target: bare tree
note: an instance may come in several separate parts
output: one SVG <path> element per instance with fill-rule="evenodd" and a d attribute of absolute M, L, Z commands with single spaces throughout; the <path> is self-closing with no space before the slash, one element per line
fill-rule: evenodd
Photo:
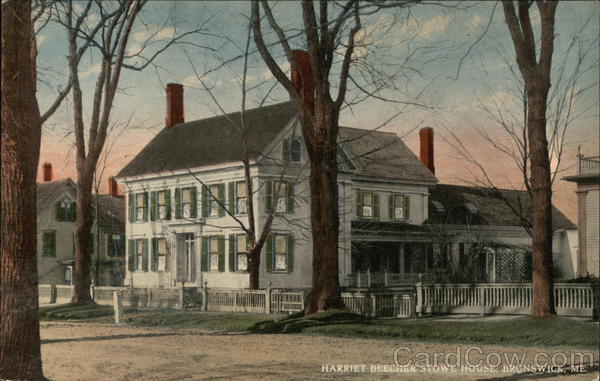
<path fill-rule="evenodd" d="M 532 316 L 537 317 L 555 316 L 556 312 L 554 307 L 552 268 L 552 207 L 551 203 L 552 189 L 549 151 L 546 131 L 548 94 L 551 86 L 551 70 L 554 45 L 554 31 L 557 2 L 540 0 L 535 2 L 540 15 L 541 25 L 541 39 L 537 48 L 530 16 L 533 1 L 519 1 L 515 10 L 515 4 L 512 0 L 503 2 L 505 20 L 515 48 L 516 60 L 524 82 L 526 96 L 525 101 L 527 116 L 527 134 L 529 157 L 531 166 L 530 173 L 531 198 L 532 202 L 533 288 Z"/>
<path fill-rule="evenodd" d="M 146 48 L 151 45 L 149 42 L 143 43 L 141 48 L 133 54 L 126 52 L 131 33 L 147 0 L 135 1 L 120 1 L 116 3 L 106 3 L 99 1 L 89 1 L 82 10 L 76 9 L 72 1 L 57 5 L 57 21 L 66 28 L 69 51 L 68 61 L 69 81 L 73 94 L 73 123 L 76 152 L 77 184 L 77 215 L 74 294 L 71 302 L 80 304 L 92 302 L 90 293 L 91 247 L 91 229 L 93 222 L 93 208 L 92 191 L 94 174 L 107 137 L 113 103 L 117 92 L 123 69 L 142 70 L 152 64 L 155 58 L 175 43 L 184 43 L 183 37 L 199 32 L 203 27 L 175 36 L 148 56 Z M 87 46 L 94 46 L 100 53 L 101 66 L 93 93 L 93 102 L 89 125 L 84 122 L 83 94 L 79 79 L 80 51 Z M 87 141 L 85 135 L 87 131 L 88 135 Z"/>
<path fill-rule="evenodd" d="M 0 379 L 44 380 L 40 348 L 39 320 L 38 316 L 36 202 L 36 180 L 41 134 L 40 113 L 36 97 L 36 47 L 33 28 L 31 3 L 27 1 L 2 1 L 2 75 L 2 166 L 2 212 L 1 225 L 2 251 L 0 275 Z"/>
<path fill-rule="evenodd" d="M 343 307 L 340 292 L 338 266 L 339 213 L 338 209 L 337 164 L 338 123 L 340 111 L 345 105 L 349 79 L 365 96 L 388 100 L 380 94 L 381 86 L 374 85 L 375 91 L 371 92 L 350 76 L 351 64 L 356 64 L 354 54 L 357 47 L 357 34 L 363 27 L 361 20 L 365 15 L 371 15 L 385 8 L 399 8 L 411 5 L 413 1 L 379 2 L 362 2 L 355 0 L 341 4 L 328 2 L 324 0 L 318 2 L 318 15 L 313 1 L 302 1 L 303 28 L 301 34 L 306 45 L 306 51 L 292 50 L 290 38 L 276 20 L 269 2 L 253 0 L 251 4 L 251 17 L 255 44 L 261 56 L 273 75 L 286 90 L 298 107 L 301 127 L 310 162 L 311 220 L 313 251 L 313 286 L 306 309 L 306 314 Z M 270 28 L 275 34 L 293 71 L 292 79 L 287 78 L 264 39 L 262 27 L 263 13 Z M 385 73 L 365 68 L 365 76 L 377 77 L 380 81 Z M 332 81 L 337 89 L 337 95 L 332 94 Z M 349 104 L 359 101 L 360 97 L 352 99 Z M 334 66 L 339 69 L 336 74 Z"/>

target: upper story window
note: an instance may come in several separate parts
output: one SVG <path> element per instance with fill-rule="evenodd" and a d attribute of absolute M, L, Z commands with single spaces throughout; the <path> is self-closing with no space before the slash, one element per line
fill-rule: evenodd
<path fill-rule="evenodd" d="M 290 141 L 289 139 L 284 139 L 282 143 L 282 158 L 284 162 L 290 161 L 293 162 L 301 162 L 301 143 L 299 138 L 295 138 Z"/>
<path fill-rule="evenodd" d="M 179 219 L 184 218 L 197 218 L 197 192 L 196 187 L 188 187 L 186 188 L 177 188 L 175 191 L 176 215 L 175 218 Z"/>
<path fill-rule="evenodd" d="M 57 202 L 55 208 L 56 206 L 56 221 L 70 221 L 72 222 L 76 221 L 76 202 L 68 200 L 62 200 L 64 201 Z"/>
<path fill-rule="evenodd" d="M 230 212 L 234 214 L 246 214 L 248 207 L 248 198 L 247 185 L 245 181 L 241 181 L 239 182 L 233 182 L 229 184 L 229 200 Z"/>
<path fill-rule="evenodd" d="M 148 195 L 146 191 L 141 193 L 130 193 L 128 197 L 129 197 L 129 222 L 144 221 L 148 221 Z"/>
<path fill-rule="evenodd" d="M 151 192 L 151 220 L 169 220 L 171 217 L 171 210 L 170 190 L 165 190 L 161 191 Z"/>
<path fill-rule="evenodd" d="M 294 209 L 294 191 L 293 184 L 288 182 L 270 181 L 265 181 L 265 210 L 270 213 L 275 205 L 275 213 L 293 213 Z M 276 201 L 274 206 L 274 200 Z"/>
<path fill-rule="evenodd" d="M 56 231 L 47 231 L 43 232 L 42 241 L 42 257 L 56 257 Z"/>
<path fill-rule="evenodd" d="M 294 267 L 294 239 L 293 234 L 273 234 L 268 237 L 266 244 L 266 257 L 267 272 L 292 272 Z"/>
<path fill-rule="evenodd" d="M 221 217 L 225 215 L 225 210 L 224 206 L 225 200 L 225 184 L 213 184 L 203 188 L 204 192 L 203 205 L 203 217 L 214 217 L 221 216 Z"/>
<path fill-rule="evenodd" d="M 404 221 L 410 218 L 410 197 L 406 195 L 396 194 L 390 194 L 389 199 L 389 216 L 390 220 L 397 221 Z"/>
<path fill-rule="evenodd" d="M 371 192 L 357 191 L 357 218 L 375 219 L 379 219 L 379 196 L 377 193 Z"/>

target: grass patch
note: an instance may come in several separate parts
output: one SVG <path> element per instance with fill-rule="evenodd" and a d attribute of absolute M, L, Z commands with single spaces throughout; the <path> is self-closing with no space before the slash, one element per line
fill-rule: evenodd
<path fill-rule="evenodd" d="M 40 320 L 78 320 L 91 319 L 109 316 L 113 316 L 114 314 L 113 307 L 109 305 L 104 305 L 93 303 L 82 305 L 69 303 L 53 306 L 48 306 L 39 308 L 39 314 Z M 134 308 L 126 308 L 124 312 L 131 312 L 137 310 Z"/>
<path fill-rule="evenodd" d="M 270 316 L 254 314 L 201 312 L 191 311 L 181 311 L 173 310 L 165 311 L 163 310 L 159 312 L 155 311 L 148 311 L 136 313 L 131 313 L 124 316 L 127 323 L 142 326 L 164 326 L 186 328 L 197 328 L 221 330 L 241 331 L 245 331 L 262 322 L 271 321 L 276 318 Z"/>
<path fill-rule="evenodd" d="M 503 320 L 471 321 L 445 321 L 428 318 L 416 320 L 390 320 L 372 319 L 341 311 L 306 316 L 298 315 L 287 317 L 271 322 L 260 322 L 249 330 L 256 333 L 302 333 L 326 335 L 378 338 L 396 338 L 407 340 L 458 343 L 469 343 L 534 346 L 560 346 L 590 348 L 597 348 L 599 344 L 599 326 L 597 322 L 586 322 L 563 318 L 543 319 L 535 319 L 527 317 Z"/>

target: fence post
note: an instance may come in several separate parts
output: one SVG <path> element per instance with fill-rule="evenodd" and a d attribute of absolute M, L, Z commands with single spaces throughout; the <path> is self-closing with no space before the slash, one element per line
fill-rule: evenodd
<path fill-rule="evenodd" d="M 361 286 L 361 273 L 359 272 L 357 272 L 356 277 L 357 277 L 357 281 L 356 284 L 359 289 Z"/>
<path fill-rule="evenodd" d="M 122 299 L 123 295 L 122 291 L 114 291 L 113 294 L 113 301 L 114 315 L 115 323 L 117 324 L 121 324 L 123 320 L 123 306 Z"/>
<path fill-rule="evenodd" d="M 399 295 L 395 294 L 393 296 L 393 302 L 394 316 L 399 317 L 400 315 L 400 310 L 398 302 L 398 296 Z"/>
<path fill-rule="evenodd" d="M 422 274 L 418 274 L 418 281 L 415 286 L 416 290 L 415 294 L 416 300 L 415 304 L 416 306 L 415 311 L 418 317 L 421 317 L 423 313 L 423 291 Z"/>
<path fill-rule="evenodd" d="M 482 309 L 481 310 L 481 316 L 485 316 L 486 312 L 485 289 L 484 287 L 480 287 L 479 290 L 479 301 L 481 304 Z"/>
<path fill-rule="evenodd" d="M 376 300 L 376 295 L 372 294 L 371 295 L 371 315 L 372 317 L 376 317 L 377 316 L 377 312 L 376 307 L 377 309 Z"/>
<path fill-rule="evenodd" d="M 203 311 L 207 311 L 208 309 L 208 298 L 207 285 L 207 281 L 204 281 L 204 286 L 202 289 L 202 309 Z"/>
<path fill-rule="evenodd" d="M 92 300 L 95 300 L 95 287 L 93 281 L 90 285 L 90 295 Z"/>
<path fill-rule="evenodd" d="M 181 286 L 179 290 L 179 305 L 180 309 L 184 309 L 184 284 L 185 283 L 181 282 Z"/>
<path fill-rule="evenodd" d="M 271 286 L 272 284 L 270 280 L 268 283 L 268 285 L 265 297 L 265 312 L 266 314 L 270 314 L 271 312 L 271 299 L 272 291 Z"/>
<path fill-rule="evenodd" d="M 50 287 L 50 303 L 53 304 L 57 302 L 57 288 L 55 284 L 51 284 Z"/>

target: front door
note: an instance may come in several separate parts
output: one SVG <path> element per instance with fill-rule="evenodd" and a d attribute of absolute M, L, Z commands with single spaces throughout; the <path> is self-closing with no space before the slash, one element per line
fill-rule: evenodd
<path fill-rule="evenodd" d="M 177 280 L 180 282 L 194 282 L 196 279 L 196 263 L 195 238 L 193 233 L 187 233 L 185 234 L 178 235 L 178 242 L 177 246 L 178 250 L 177 261 Z"/>

